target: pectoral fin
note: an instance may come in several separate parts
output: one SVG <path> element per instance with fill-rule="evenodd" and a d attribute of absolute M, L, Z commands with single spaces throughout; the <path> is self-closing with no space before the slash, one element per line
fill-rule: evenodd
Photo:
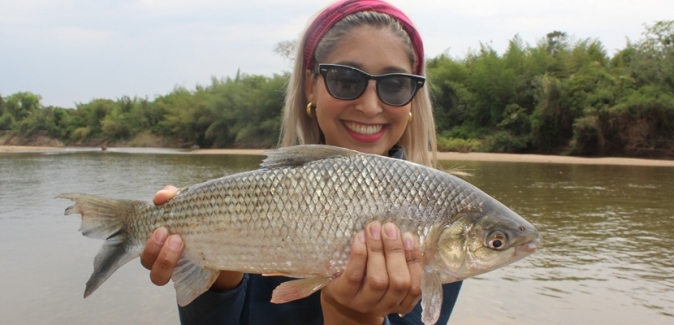
<path fill-rule="evenodd" d="M 208 290 L 218 277 L 220 271 L 206 269 L 199 266 L 187 259 L 182 255 L 175 269 L 172 277 L 176 293 L 177 302 L 181 306 L 187 305 L 204 292 Z"/>
<path fill-rule="evenodd" d="M 316 276 L 314 277 L 284 282 L 273 290 L 271 302 L 277 304 L 285 303 L 306 297 L 326 286 L 331 280 L 330 278 Z"/>
<path fill-rule="evenodd" d="M 423 273 L 422 278 L 422 322 L 426 325 L 435 324 L 439 318 L 440 315 L 443 297 L 443 291 L 439 273 L 432 273 L 427 271 Z"/>

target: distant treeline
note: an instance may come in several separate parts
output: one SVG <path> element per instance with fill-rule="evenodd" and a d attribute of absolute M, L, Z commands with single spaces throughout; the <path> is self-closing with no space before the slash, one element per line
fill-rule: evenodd
<path fill-rule="evenodd" d="M 553 31 L 533 46 L 525 43 L 516 35 L 511 41 L 502 56 L 486 44 L 463 58 L 454 58 L 444 54 L 426 61 L 429 85 L 434 103 L 440 150 L 507 152 L 526 152 L 586 155 L 649 156 L 674 157 L 674 21 L 661 21 L 645 27 L 642 38 L 635 42 L 627 41 L 625 48 L 610 57 L 598 39 L 571 40 L 565 32 Z M 76 105 L 76 110 L 42 105 L 40 96 L 29 92 L 20 92 L 0 99 L 0 129 L 5 135 L 27 139 L 37 136 L 50 137 L 71 145 L 99 143 L 131 143 L 140 136 L 156 136 L 178 146 L 266 148 L 276 146 L 281 120 L 285 87 L 289 73 L 270 76 L 238 74 L 233 78 L 213 79 L 210 86 L 198 86 L 193 90 L 180 88 L 152 100 L 140 98 L 98 99 Z"/>

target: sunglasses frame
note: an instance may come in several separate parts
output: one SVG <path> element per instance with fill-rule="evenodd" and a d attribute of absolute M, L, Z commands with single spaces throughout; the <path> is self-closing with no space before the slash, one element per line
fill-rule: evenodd
<path fill-rule="evenodd" d="M 375 80 L 376 84 L 376 92 L 379 99 L 384 103 L 390 106 L 400 107 L 406 105 L 412 101 L 418 92 L 425 84 L 426 78 L 418 75 L 403 73 L 392 73 L 377 75 L 373 75 L 356 68 L 350 66 L 335 64 L 318 64 L 318 74 L 322 75 L 324 80 L 325 86 L 329 94 L 334 98 L 341 100 L 354 100 L 360 97 L 367 89 L 367 83 L 371 80 Z M 366 84 L 362 91 L 352 98 L 341 98 L 334 95 L 328 84 L 328 77 L 327 79 L 328 71 L 332 68 L 353 70 L 365 78 Z M 382 99 L 379 88 L 379 81 L 389 77 L 397 77 L 406 77 L 412 79 L 412 85 L 416 86 L 410 97 L 410 99 L 404 103 L 400 104 L 391 104 Z"/>

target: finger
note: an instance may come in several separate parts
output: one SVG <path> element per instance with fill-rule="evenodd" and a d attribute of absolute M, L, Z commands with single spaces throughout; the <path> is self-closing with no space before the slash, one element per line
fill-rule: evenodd
<path fill-rule="evenodd" d="M 385 223 L 382 228 L 382 240 L 384 251 L 388 281 L 388 289 L 380 302 L 379 307 L 387 311 L 391 311 L 399 306 L 406 296 L 408 292 L 410 283 L 410 274 L 407 265 L 407 261 L 402 239 L 398 227 L 392 223 Z"/>
<path fill-rule="evenodd" d="M 360 290 L 365 276 L 367 261 L 367 251 L 365 235 L 363 231 L 360 231 L 355 237 L 352 244 L 350 255 L 343 274 L 330 283 L 328 290 L 329 289 L 333 291 L 332 297 L 340 303 L 344 303 L 348 300 L 356 296 Z"/>
<path fill-rule="evenodd" d="M 423 255 L 420 246 L 414 236 L 411 233 L 407 232 L 402 235 L 403 241 L 403 245 L 405 249 L 406 259 L 410 277 L 410 283 L 407 295 L 400 305 L 400 309 L 396 311 L 402 314 L 406 314 L 413 310 L 416 305 L 421 298 L 422 291 L 421 290 L 421 280 L 424 268 L 423 261 Z"/>
<path fill-rule="evenodd" d="M 152 235 L 148 240 L 143 251 L 140 256 L 141 263 L 146 269 L 150 270 L 163 246 L 168 236 L 168 232 L 166 228 L 160 227 L 154 231 Z"/>
<path fill-rule="evenodd" d="M 177 235 L 170 235 L 167 239 L 152 267 L 150 275 L 151 280 L 154 284 L 162 286 L 166 284 L 171 278 L 175 267 L 179 259 L 184 247 L 182 239 Z"/>
<path fill-rule="evenodd" d="M 362 299 L 364 303 L 372 303 L 380 301 L 388 288 L 389 284 L 389 280 L 386 268 L 386 259 L 384 253 L 384 249 L 382 241 L 381 226 L 380 222 L 376 221 L 368 225 L 366 235 L 367 254 L 368 254 L 365 280 L 362 291 Z"/>
<path fill-rule="evenodd" d="M 160 190 L 156 193 L 153 199 L 153 203 L 156 205 L 160 205 L 165 203 L 174 197 L 178 191 L 178 188 L 174 186 L 170 185 L 166 185 Z"/>

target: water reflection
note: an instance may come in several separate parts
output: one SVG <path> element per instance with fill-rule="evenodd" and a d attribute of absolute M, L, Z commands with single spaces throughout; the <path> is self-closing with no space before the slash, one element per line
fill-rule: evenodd
<path fill-rule="evenodd" d="M 527 300 L 539 308 L 527 308 L 527 313 L 513 317 L 519 323 L 555 324 L 588 323 L 590 319 L 601 319 L 601 323 L 627 323 L 628 318 L 647 324 L 660 324 L 674 321 L 674 281 L 672 276 L 674 261 L 671 257 L 671 248 L 674 243 L 674 201 L 670 198 L 674 190 L 674 170 L 670 168 L 652 167 L 489 163 L 468 163 L 476 176 L 469 180 L 531 221 L 543 233 L 543 248 L 536 254 L 501 271 L 508 274 L 497 279 L 488 274 L 492 285 L 504 280 L 513 282 L 534 280 L 537 284 L 534 291 L 544 300 L 518 293 L 513 298 Z M 568 316 L 578 316 L 578 322 L 569 321 Z M 573 310 L 566 310 L 565 305 L 574 306 Z M 456 319 L 462 317 L 460 308 Z M 488 318 L 498 322 L 499 317 Z"/>
<path fill-rule="evenodd" d="M 232 173 L 256 168 L 262 157 L 242 156 L 181 155 L 161 153 L 136 154 L 94 151 L 78 151 L 65 154 L 0 154 L 0 257 L 0 315 L 4 324 L 178 324 L 174 293 L 171 285 L 159 288 L 150 283 L 147 272 L 135 260 L 116 272 L 95 295 L 87 299 L 82 299 L 84 284 L 91 273 L 93 258 L 101 245 L 100 241 L 83 237 L 78 233 L 79 219 L 73 216 L 62 216 L 69 202 L 53 199 L 60 192 L 81 192 L 103 195 L 108 197 L 151 200 L 153 194 L 165 184 L 185 186 Z"/>
<path fill-rule="evenodd" d="M 674 260 L 671 256 L 674 238 L 674 169 L 667 167 L 641 167 L 473 162 L 445 162 L 444 167 L 465 166 L 474 176 L 468 180 L 531 221 L 543 233 L 543 247 L 535 254 L 504 268 L 467 280 L 450 324 L 565 324 L 614 323 L 665 324 L 674 322 Z M 64 154 L 0 154 L 0 286 L 0 314 L 6 323 L 55 324 L 116 324 L 121 323 L 178 324 L 173 289 L 169 286 L 158 288 L 149 282 L 147 272 L 135 261 L 122 268 L 93 295 L 85 300 L 81 296 L 100 242 L 79 236 L 77 218 L 63 216 L 62 211 L 70 203 L 52 198 L 60 192 L 83 192 L 121 198 L 148 199 L 165 184 L 184 186 L 236 172 L 257 168 L 262 156 L 187 155 L 162 152 L 144 153 L 80 151 Z"/>

